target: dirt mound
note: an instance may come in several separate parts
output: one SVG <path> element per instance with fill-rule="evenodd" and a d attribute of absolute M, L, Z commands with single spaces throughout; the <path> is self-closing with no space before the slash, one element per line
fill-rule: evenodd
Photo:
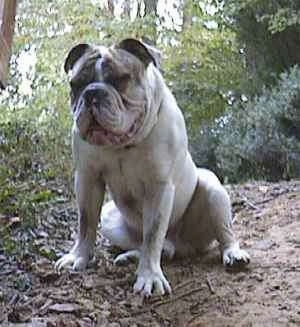
<path fill-rule="evenodd" d="M 241 246 L 249 251 L 252 261 L 246 271 L 227 270 L 221 265 L 219 252 L 215 246 L 205 257 L 178 261 L 164 262 L 163 267 L 173 288 L 173 295 L 165 297 L 155 296 L 145 301 L 132 293 L 136 265 L 132 263 L 124 267 L 116 267 L 111 263 L 115 254 L 99 235 L 95 261 L 84 273 L 72 272 L 65 272 L 59 275 L 53 270 L 53 263 L 56 256 L 70 247 L 76 226 L 76 211 L 73 204 L 63 204 L 60 208 L 52 209 L 45 213 L 48 219 L 41 219 L 40 228 L 35 231 L 35 245 L 44 251 L 45 255 L 28 254 L 8 258 L 4 253 L 0 255 L 0 324 L 4 326 L 20 323 L 26 326 L 215 326 L 300 326 L 300 180 L 273 184 L 263 182 L 232 186 L 227 186 L 232 198 L 235 223 L 235 230 L 239 238 Z"/>

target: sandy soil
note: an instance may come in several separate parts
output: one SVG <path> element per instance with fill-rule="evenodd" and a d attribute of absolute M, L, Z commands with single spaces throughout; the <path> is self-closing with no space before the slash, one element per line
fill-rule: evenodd
<path fill-rule="evenodd" d="M 29 253 L 8 258 L 5 254 L 0 252 L 0 326 L 7 326 L 85 326 L 208 326 L 300 326 L 300 180 L 275 184 L 263 182 L 233 186 L 228 186 L 232 199 L 236 230 L 241 246 L 248 250 L 253 260 L 245 271 L 226 270 L 221 264 L 219 252 L 215 246 L 205 257 L 163 263 L 164 270 L 173 288 L 173 295 L 164 297 L 155 296 L 147 301 L 132 293 L 136 264 L 132 263 L 123 267 L 116 267 L 111 263 L 117 252 L 109 247 L 99 234 L 95 262 L 84 272 L 65 272 L 60 275 L 53 270 L 54 258 L 69 249 L 76 226 L 76 211 L 73 204 L 64 203 L 48 210 L 42 217 L 38 228 L 33 232 L 36 238 L 35 246 L 40 249 L 39 254 Z M 53 260 L 49 259 L 54 252 Z"/>

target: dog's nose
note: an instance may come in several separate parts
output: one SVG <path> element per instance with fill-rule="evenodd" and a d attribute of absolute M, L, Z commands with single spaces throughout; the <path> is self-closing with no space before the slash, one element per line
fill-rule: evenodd
<path fill-rule="evenodd" d="M 84 98 L 87 104 L 89 105 L 93 104 L 96 105 L 100 103 L 107 95 L 108 94 L 107 91 L 101 88 L 92 88 L 94 89 L 89 89 L 85 91 L 84 96 Z"/>

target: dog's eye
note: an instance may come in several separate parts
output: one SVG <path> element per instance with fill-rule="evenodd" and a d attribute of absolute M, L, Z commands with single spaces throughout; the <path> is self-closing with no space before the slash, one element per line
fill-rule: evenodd
<path fill-rule="evenodd" d="M 76 94 L 79 91 L 84 87 L 84 83 L 80 81 L 75 81 L 77 82 L 71 81 L 70 84 L 70 88 L 71 86 L 72 93 Z"/>
<path fill-rule="evenodd" d="M 130 73 L 125 73 L 120 76 L 116 77 L 111 80 L 111 84 L 118 90 L 120 91 L 124 91 L 126 88 L 131 78 L 131 77 Z"/>

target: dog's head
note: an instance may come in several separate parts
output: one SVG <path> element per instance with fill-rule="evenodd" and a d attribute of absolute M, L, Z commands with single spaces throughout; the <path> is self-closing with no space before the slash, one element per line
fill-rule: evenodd
<path fill-rule="evenodd" d="M 85 44 L 79 44 L 72 48 L 66 59 L 64 68 L 70 79 L 71 93 L 71 104 L 73 115 L 81 137 L 90 143 L 96 145 L 126 145 L 131 141 L 143 124 L 145 118 L 148 95 L 146 81 L 146 71 L 149 64 L 158 66 L 160 57 L 156 49 L 134 39 L 126 39 L 118 44 L 109 48 Z"/>

